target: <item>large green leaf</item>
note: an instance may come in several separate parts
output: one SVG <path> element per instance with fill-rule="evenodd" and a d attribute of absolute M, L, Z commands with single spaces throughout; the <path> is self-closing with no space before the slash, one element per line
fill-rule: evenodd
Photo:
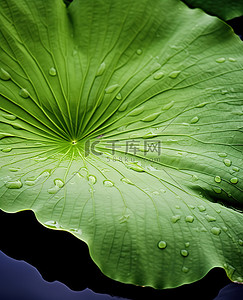
<path fill-rule="evenodd" d="M 61 0 L 1 0 L 0 5 L 0 85 L 1 102 L 0 145 L 1 164 L 0 175 L 0 207 L 9 213 L 25 209 L 32 209 L 41 223 L 51 228 L 69 231 L 88 244 L 92 258 L 106 275 L 118 281 L 162 288 L 174 287 L 201 279 L 211 268 L 222 267 L 233 281 L 242 282 L 243 271 L 242 260 L 243 231 L 242 202 L 243 177 L 242 170 L 243 87 L 242 83 L 243 47 L 241 41 L 226 24 L 197 10 L 191 10 L 179 1 L 163 0 L 88 0 L 76 0 L 67 8 Z"/>
<path fill-rule="evenodd" d="M 208 13 L 215 15 L 223 19 L 224 20 L 229 20 L 243 15 L 243 1 L 241 0 L 181 0 L 184 2 L 193 7 L 197 7 L 202 9 Z"/>

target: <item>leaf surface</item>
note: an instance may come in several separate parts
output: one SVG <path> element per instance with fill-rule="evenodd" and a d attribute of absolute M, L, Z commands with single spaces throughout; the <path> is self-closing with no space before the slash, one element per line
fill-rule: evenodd
<path fill-rule="evenodd" d="M 213 15 L 217 16 L 222 19 L 225 20 L 229 20 L 243 15 L 243 1 L 241 0 L 186 0 L 182 1 L 193 7 L 201 8 L 202 9 L 206 12 Z"/>
<path fill-rule="evenodd" d="M 2 0 L 0 4 L 0 157 L 0 208 L 9 212 L 32 209 L 41 223 L 50 228 L 68 231 L 87 243 L 93 260 L 107 276 L 119 281 L 158 288 L 170 288 L 198 280 L 214 267 L 222 267 L 233 281 L 243 282 L 242 255 L 243 235 L 242 198 L 243 180 L 242 169 L 243 129 L 242 43 L 226 24 L 197 10 L 191 10 L 179 1 L 159 0 L 87 1 L 75 0 L 67 8 L 61 0 Z"/>

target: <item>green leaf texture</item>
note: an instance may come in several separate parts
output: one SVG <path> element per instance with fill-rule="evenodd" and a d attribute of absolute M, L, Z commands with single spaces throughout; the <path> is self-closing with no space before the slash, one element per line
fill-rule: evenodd
<path fill-rule="evenodd" d="M 161 288 L 171 288 L 198 280 L 214 267 L 224 268 L 230 280 L 243 282 L 242 252 L 243 248 L 242 202 L 243 178 L 243 134 L 243 88 L 242 84 L 243 48 L 241 41 L 226 24 L 196 9 L 190 9 L 180 1 L 162 0 L 76 0 L 67 8 L 61 0 L 0 0 L 0 9 L 0 208 L 8 212 L 32 209 L 41 223 L 50 228 L 69 231 L 88 245 L 92 259 L 106 275 L 118 281 Z"/>
<path fill-rule="evenodd" d="M 229 20 L 243 15 L 243 1 L 241 0 L 184 0 L 182 1 L 193 7 L 201 8 L 202 9 L 206 12 L 213 15 L 217 16 L 222 19 L 225 20 Z"/>

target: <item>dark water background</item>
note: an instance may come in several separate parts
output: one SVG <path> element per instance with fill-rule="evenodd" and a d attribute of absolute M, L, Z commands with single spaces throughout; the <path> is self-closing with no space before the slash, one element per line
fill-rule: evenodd
<path fill-rule="evenodd" d="M 65 232 L 51 230 L 44 227 L 37 222 L 34 215 L 31 211 L 25 211 L 14 214 L 6 214 L 0 210 L 0 300 L 99 300 L 146 299 L 153 300 L 160 299 L 165 300 L 175 299 L 190 300 L 195 299 L 214 300 L 243 300 L 243 285 L 231 283 L 222 269 L 213 269 L 201 280 L 192 284 L 173 289 L 159 291 L 148 287 L 144 288 L 131 285 L 126 285 L 112 280 L 103 275 L 91 259 L 89 255 L 87 246 L 82 242 L 70 234 Z M 242 17 L 228 22 L 241 37 L 243 36 Z"/>

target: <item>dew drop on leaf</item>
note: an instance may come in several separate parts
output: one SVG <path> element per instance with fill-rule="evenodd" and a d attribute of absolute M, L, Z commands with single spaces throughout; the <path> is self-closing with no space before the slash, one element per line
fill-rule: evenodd
<path fill-rule="evenodd" d="M 213 187 L 213 191 L 218 194 L 220 194 L 222 191 L 222 189 L 218 187 Z"/>
<path fill-rule="evenodd" d="M 218 63 L 222 63 L 226 61 L 227 60 L 223 57 L 216 59 L 217 64 Z"/>
<path fill-rule="evenodd" d="M 59 188 L 62 188 L 64 186 L 64 182 L 60 179 L 55 179 L 54 181 L 55 185 Z"/>
<path fill-rule="evenodd" d="M 161 114 L 159 113 L 154 113 L 152 114 L 151 114 L 146 117 L 142 119 L 142 121 L 147 122 L 153 121 Z"/>
<path fill-rule="evenodd" d="M 237 167 L 233 167 L 232 170 L 236 172 L 239 172 L 240 169 Z"/>
<path fill-rule="evenodd" d="M 141 50 L 143 49 L 137 49 L 136 53 L 139 55 L 141 55 L 143 51 Z"/>
<path fill-rule="evenodd" d="M 118 100 L 121 100 L 122 98 L 121 92 L 120 94 L 119 92 L 116 96 L 117 101 Z"/>
<path fill-rule="evenodd" d="M 105 62 L 102 62 L 97 71 L 96 76 L 100 76 L 104 73 L 106 66 Z"/>
<path fill-rule="evenodd" d="M 174 79 L 178 77 L 178 75 L 182 72 L 178 70 L 179 71 L 172 71 L 169 75 L 170 78 Z"/>
<path fill-rule="evenodd" d="M 144 107 L 142 106 L 137 108 L 136 108 L 129 113 L 129 116 L 136 116 L 144 112 Z"/>
<path fill-rule="evenodd" d="M 121 180 L 122 182 L 127 184 L 134 185 L 134 184 L 130 179 L 126 178 L 122 178 Z"/>
<path fill-rule="evenodd" d="M 115 85 L 112 85 L 106 88 L 105 91 L 108 95 L 109 94 L 115 91 L 119 86 L 118 84 L 113 84 Z"/>
<path fill-rule="evenodd" d="M 5 153 L 12 151 L 12 148 L 8 147 L 6 148 L 1 149 L 2 152 L 7 152 Z"/>
<path fill-rule="evenodd" d="M 241 239 L 240 238 L 238 242 L 240 246 L 243 246 L 243 240 Z"/>
<path fill-rule="evenodd" d="M 5 184 L 5 186 L 9 189 L 18 189 L 22 187 L 23 185 L 21 181 L 19 180 L 15 180 L 17 181 L 10 181 Z"/>
<path fill-rule="evenodd" d="M 219 234 L 220 236 L 221 230 L 221 229 L 217 227 L 212 227 L 211 229 L 211 233 L 218 236 Z"/>
<path fill-rule="evenodd" d="M 184 249 L 183 248 L 180 252 L 183 257 L 187 257 L 189 254 L 190 253 L 186 250 Z"/>
<path fill-rule="evenodd" d="M 167 243 L 164 241 L 160 241 L 158 244 L 158 248 L 163 249 L 165 249 L 167 247 Z"/>
<path fill-rule="evenodd" d="M 234 184 L 238 183 L 238 178 L 236 177 L 234 177 L 230 179 L 230 182 Z"/>
<path fill-rule="evenodd" d="M 57 72 L 55 68 L 53 67 L 52 66 L 49 70 L 49 75 L 52 76 L 56 76 Z"/>
<path fill-rule="evenodd" d="M 60 228 L 60 224 L 59 226 L 58 222 L 51 220 L 44 223 L 44 224 L 49 227 L 52 228 Z"/>
<path fill-rule="evenodd" d="M 222 153 L 218 153 L 218 156 L 221 157 L 227 157 L 227 154 L 223 152 Z"/>
<path fill-rule="evenodd" d="M 172 224 L 173 223 L 175 223 L 179 221 L 181 217 L 180 215 L 175 215 L 171 217 Z"/>
<path fill-rule="evenodd" d="M 182 269 L 182 272 L 187 273 L 189 272 L 189 268 L 188 268 L 184 266 Z"/>
<path fill-rule="evenodd" d="M 216 218 L 212 216 L 208 215 L 205 216 L 207 217 L 205 217 L 208 222 L 212 222 L 216 221 Z"/>
<path fill-rule="evenodd" d="M 219 176 L 215 176 L 215 179 L 214 177 L 215 182 L 220 183 L 221 181 L 221 177 Z"/>
<path fill-rule="evenodd" d="M 3 114 L 3 117 L 8 120 L 12 120 L 10 121 L 16 120 L 17 117 L 15 115 L 9 114 Z"/>
<path fill-rule="evenodd" d="M 231 160 L 227 159 L 223 159 L 225 160 L 223 161 L 226 166 L 229 167 L 230 167 L 232 163 Z"/>
<path fill-rule="evenodd" d="M 229 60 L 231 62 L 236 62 L 237 60 L 235 58 L 229 57 L 228 61 Z"/>
<path fill-rule="evenodd" d="M 28 98 L 30 96 L 28 91 L 26 89 L 22 88 L 21 88 L 19 92 L 19 95 L 23 98 Z"/>
<path fill-rule="evenodd" d="M 5 70 L 2 68 L 0 68 L 0 79 L 4 80 L 5 81 L 12 79 L 11 78 L 10 74 Z"/>
<path fill-rule="evenodd" d="M 192 118 L 190 122 L 192 124 L 194 124 L 198 122 L 199 120 L 200 119 L 196 116 Z"/>
<path fill-rule="evenodd" d="M 164 75 L 165 74 L 161 71 L 159 72 L 157 72 L 156 75 L 155 73 L 153 77 L 156 81 L 157 80 L 161 79 Z"/>
<path fill-rule="evenodd" d="M 186 219 L 186 222 L 192 223 L 194 221 L 194 217 L 189 215 L 190 216 L 186 216 L 185 221 Z"/>
<path fill-rule="evenodd" d="M 201 206 L 198 206 L 199 211 L 202 212 L 206 210 L 206 209 L 203 205 L 199 205 Z"/>
<path fill-rule="evenodd" d="M 172 101 L 168 103 L 163 106 L 162 110 L 168 110 L 174 105 L 174 101 Z"/>
<path fill-rule="evenodd" d="M 105 180 L 103 183 L 104 186 L 107 187 L 113 187 L 114 185 L 114 183 L 113 182 L 109 180 Z"/>
<path fill-rule="evenodd" d="M 185 245 L 187 248 L 190 246 L 190 242 L 186 242 Z"/>
<path fill-rule="evenodd" d="M 89 175 L 88 179 L 91 184 L 95 184 L 97 182 L 97 178 L 93 175 Z"/>

